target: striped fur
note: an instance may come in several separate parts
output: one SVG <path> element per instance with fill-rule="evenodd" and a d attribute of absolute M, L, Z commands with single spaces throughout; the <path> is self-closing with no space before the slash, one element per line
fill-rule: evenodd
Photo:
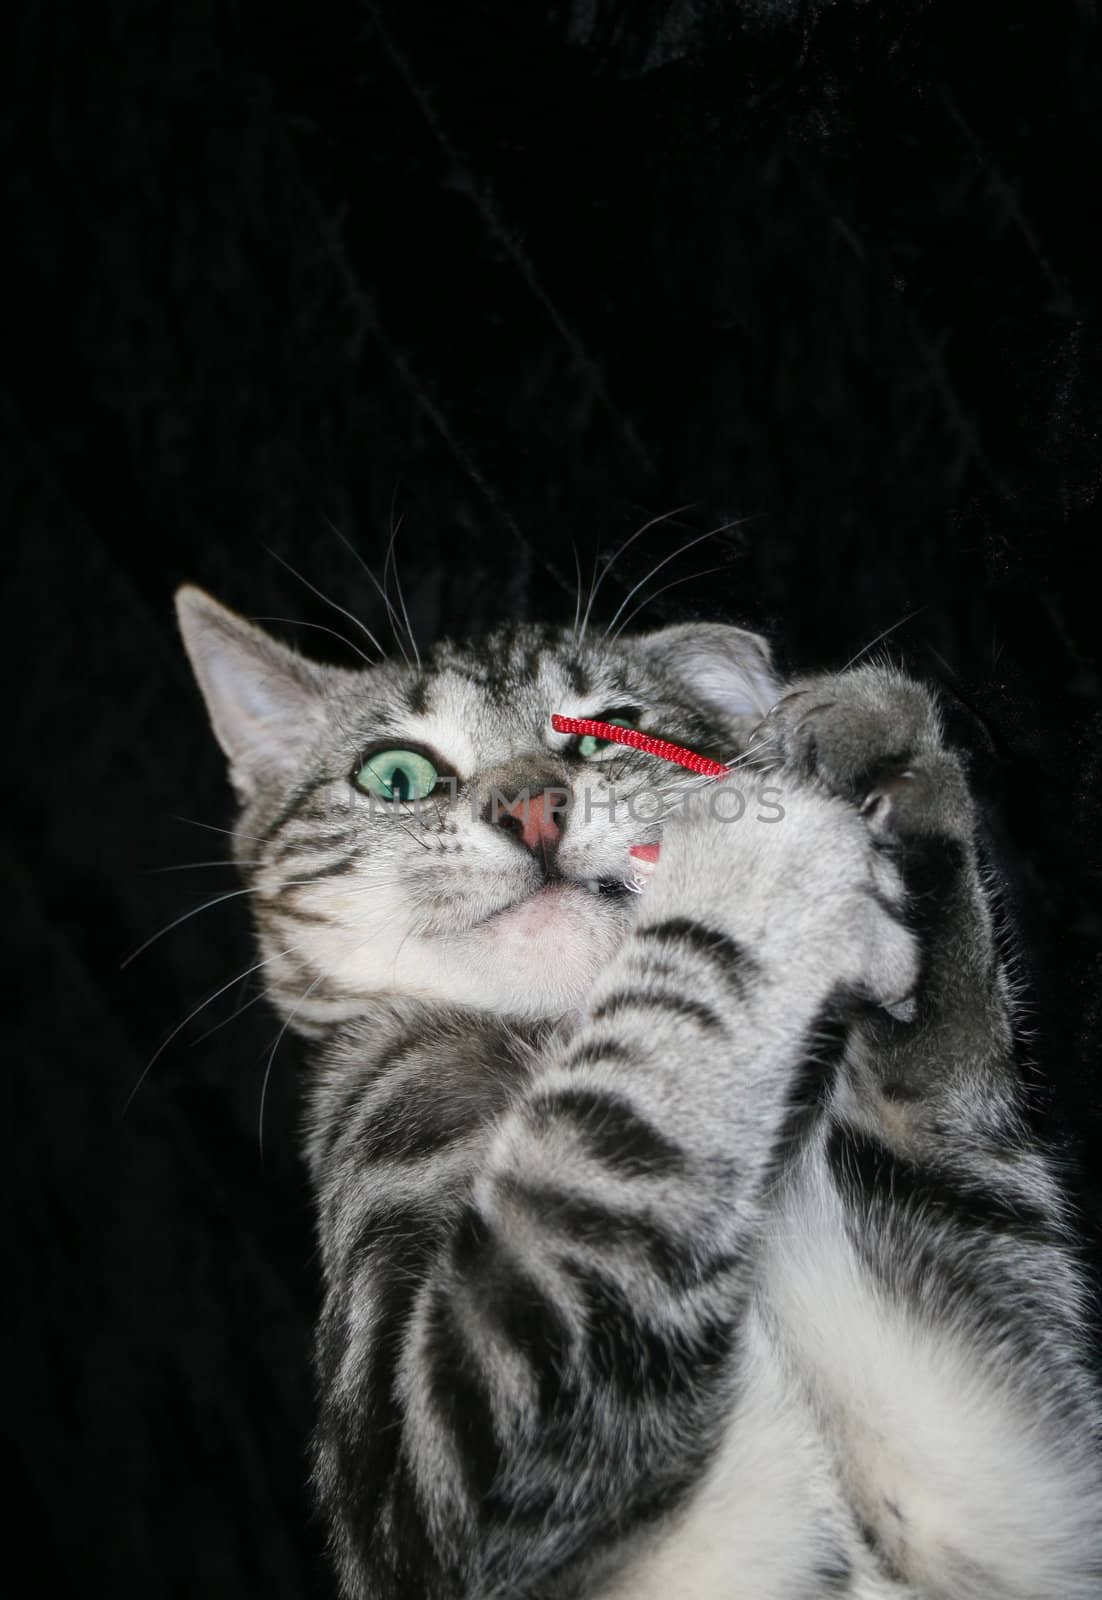
<path fill-rule="evenodd" d="M 315 1476 L 348 1600 L 613 1599 L 1087 1600 L 1102 1592 L 1102 1486 L 1097 1398 L 1084 1357 L 1084 1289 L 1052 1164 L 1026 1131 L 1014 1061 L 1011 992 L 976 851 L 974 805 L 926 691 L 880 668 L 795 685 L 778 701 L 760 644 L 730 629 L 677 630 L 596 652 L 556 634 L 522 629 L 466 651 L 444 646 L 422 673 L 387 665 L 355 676 L 310 668 L 204 599 L 183 602 L 184 632 L 243 801 L 239 838 L 273 999 L 292 1026 L 316 1039 L 307 1139 L 326 1285 L 316 1349 L 320 1399 Z M 588 767 L 548 725 L 550 711 L 592 715 L 631 705 L 652 729 L 728 758 L 746 742 L 784 794 L 781 821 L 755 821 L 756 772 L 724 781 L 748 803 L 739 823 L 711 816 L 702 796 L 646 824 L 581 808 L 581 798 L 652 781 L 645 757 Z M 368 818 L 345 789 L 355 750 L 379 735 L 438 749 L 459 779 L 439 814 Z M 558 852 L 559 884 L 540 893 L 543 866 L 466 801 L 492 782 L 560 781 L 575 799 Z M 662 835 L 662 861 L 645 896 L 591 892 L 625 879 L 628 844 Z M 237 715 L 252 670 L 275 703 Z M 280 724 L 278 679 L 294 715 Z"/>

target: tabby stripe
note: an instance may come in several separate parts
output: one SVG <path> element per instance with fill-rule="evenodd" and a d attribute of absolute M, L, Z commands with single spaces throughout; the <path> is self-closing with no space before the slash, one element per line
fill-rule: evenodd
<path fill-rule="evenodd" d="M 561 664 L 573 694 L 583 696 L 589 693 L 589 679 L 583 666 L 576 658 L 568 658 Z"/>
<path fill-rule="evenodd" d="M 398 1096 L 396 1101 L 374 1110 L 352 1140 L 357 1158 L 365 1163 L 390 1162 L 412 1163 L 440 1153 L 459 1143 L 459 1132 L 444 1121 L 429 1120 L 422 1114 L 415 1119 L 410 1116 L 410 1107 L 407 1097 Z"/>
<path fill-rule="evenodd" d="M 849 1038 L 848 1012 L 852 1011 L 852 1002 L 847 995 L 840 993 L 829 996 L 805 1034 L 800 1062 L 793 1070 L 771 1159 L 771 1175 L 773 1178 L 809 1132 L 811 1126 L 827 1103 Z"/>
<path fill-rule="evenodd" d="M 570 1333 L 564 1318 L 544 1290 L 525 1272 L 478 1209 L 472 1203 L 462 1213 L 452 1240 L 452 1265 L 476 1299 L 481 1314 L 530 1365 L 538 1383 L 542 1409 L 551 1409 L 570 1358 Z"/>
<path fill-rule="evenodd" d="M 851 1594 L 854 1575 L 852 1565 L 843 1551 L 837 1551 L 817 1565 L 811 1588 L 807 1592 L 807 1600 L 821 1600 L 827 1596 L 843 1596 Z"/>
<path fill-rule="evenodd" d="M 257 837 L 257 842 L 263 845 L 272 840 L 293 817 L 299 813 L 314 794 L 332 781 L 328 776 L 313 779 L 298 789 L 289 799 L 274 821 L 264 828 Z"/>
<path fill-rule="evenodd" d="M 745 947 L 727 935 L 703 924 L 687 918 L 675 917 L 637 929 L 636 940 L 643 940 L 675 943 L 689 948 L 718 968 L 728 982 L 733 982 L 741 989 L 745 978 L 757 971 L 757 962 Z"/>
<path fill-rule="evenodd" d="M 407 1085 L 402 1084 L 380 1104 L 373 1104 L 364 1114 L 350 1144 L 349 1154 L 354 1147 L 356 1161 L 366 1164 L 377 1162 L 414 1162 L 459 1146 L 463 1138 L 482 1124 L 478 1108 L 470 1103 L 452 1102 L 446 1097 L 411 1098 Z"/>
<path fill-rule="evenodd" d="M 278 921 L 293 927 L 297 925 L 332 925 L 332 918 L 322 913 L 294 906 L 273 896 L 270 901 L 263 902 L 263 912 L 266 922 Z"/>
<path fill-rule="evenodd" d="M 728 1362 L 734 1343 L 733 1322 L 709 1317 L 694 1331 L 681 1326 L 668 1335 L 645 1318 L 623 1290 L 599 1270 L 571 1260 L 563 1265 L 584 1305 L 585 1355 L 593 1382 L 615 1391 L 618 1402 L 632 1409 L 650 1407 L 679 1409 L 690 1401 L 707 1402 Z"/>
<path fill-rule="evenodd" d="M 668 980 L 676 986 L 685 984 L 686 970 L 684 962 L 665 958 L 654 951 L 649 950 L 636 957 L 645 968 L 645 976 L 648 981 Z"/>
<path fill-rule="evenodd" d="M 448 1298 L 438 1290 L 433 1293 L 426 1321 L 424 1358 L 428 1371 L 428 1398 L 438 1424 L 449 1437 L 465 1479 L 468 1493 L 475 1508 L 483 1508 L 498 1475 L 502 1459 L 502 1447 L 494 1428 L 490 1395 Z"/>
<path fill-rule="evenodd" d="M 398 1460 L 406 1409 L 397 1389 L 399 1365 L 416 1296 L 440 1232 L 439 1218 L 424 1208 L 408 1208 L 398 1218 L 388 1217 L 385 1224 L 386 1272 L 371 1275 L 369 1284 L 348 1279 L 350 1300 L 369 1294 L 377 1329 L 357 1373 L 357 1396 L 351 1407 L 342 1396 L 329 1405 L 323 1417 L 323 1430 L 333 1435 L 341 1462 L 339 1485 L 341 1510 L 349 1526 L 358 1528 L 361 1548 L 368 1548 Z M 329 1345 L 339 1358 L 347 1348 L 348 1328 L 322 1325 L 322 1351 Z M 374 1218 L 380 1236 L 384 1225 Z"/>
<path fill-rule="evenodd" d="M 311 872 L 297 873 L 294 879 L 283 885 L 284 888 L 296 888 L 343 874 L 359 860 L 359 853 L 354 851 L 343 856 L 334 861 Z"/>
<path fill-rule="evenodd" d="M 430 678 L 427 674 L 420 674 L 407 689 L 407 704 L 411 713 L 416 716 L 422 715 L 427 707 Z"/>
<path fill-rule="evenodd" d="M 895 1583 L 900 1584 L 904 1582 L 903 1574 L 885 1550 L 875 1529 L 862 1519 L 857 1518 L 857 1527 L 860 1538 L 875 1560 L 881 1573 Z M 898 1508 L 888 1501 L 889 1508 L 899 1517 Z"/>
<path fill-rule="evenodd" d="M 411 1024 L 401 1042 L 391 1051 L 357 1072 L 352 1083 L 344 1089 L 327 1117 L 327 1129 L 323 1145 L 323 1156 L 327 1160 L 343 1137 L 350 1131 L 350 1120 L 357 1111 L 362 1111 L 368 1095 L 381 1081 L 403 1065 L 419 1050 L 439 1040 L 439 1028 L 434 1025 L 417 1029 Z"/>
<path fill-rule="evenodd" d="M 879 1201 L 891 1207 L 936 1210 L 970 1229 L 996 1235 L 1012 1235 L 1023 1242 L 1051 1244 L 1058 1235 L 1052 1219 L 1039 1209 L 1006 1193 L 964 1187 L 946 1171 L 921 1167 L 895 1154 L 871 1135 L 839 1123 L 832 1129 L 828 1145 L 828 1156 L 837 1187 L 846 1197 Z"/>
<path fill-rule="evenodd" d="M 322 1159 L 327 1164 L 339 1141 L 349 1132 L 349 1119 L 359 1107 L 374 1081 L 374 1075 L 361 1067 L 352 1076 L 351 1081 L 344 1086 L 335 1103 L 328 1106 L 325 1119 L 325 1127 L 322 1139 Z"/>
<path fill-rule="evenodd" d="M 694 1021 L 700 1026 L 711 1031 L 725 1031 L 723 1022 L 714 1010 L 702 1003 L 663 991 L 650 991 L 638 989 L 624 989 L 610 995 L 590 1012 L 590 1020 L 596 1022 L 619 1015 L 625 1011 L 637 1008 L 658 1008 Z"/>
<path fill-rule="evenodd" d="M 316 855 L 340 848 L 347 848 L 349 841 L 348 829 L 342 829 L 338 834 L 319 834 L 312 831 L 308 834 L 293 836 L 273 851 L 269 861 L 271 865 L 278 866 L 297 854 Z"/>
<path fill-rule="evenodd" d="M 374 1600 L 436 1600 L 447 1591 L 447 1584 L 440 1557 L 431 1544 L 414 1468 L 409 1462 L 406 1452 L 401 1452 L 391 1478 L 389 1499 L 384 1513 L 389 1517 L 390 1547 L 382 1559 L 385 1565 L 381 1572 L 377 1552 L 370 1573 L 368 1592 Z M 373 1533 L 377 1545 L 378 1529 Z M 380 1586 L 385 1577 L 385 1588 Z"/>
<path fill-rule="evenodd" d="M 572 1069 L 588 1065 L 598 1065 L 606 1063 L 634 1064 L 638 1058 L 638 1053 L 627 1046 L 614 1040 L 590 1040 L 572 1047 L 563 1063 L 565 1067 Z"/>
<path fill-rule="evenodd" d="M 506 1199 L 520 1206 L 540 1227 L 554 1230 L 576 1244 L 605 1251 L 642 1253 L 666 1286 L 677 1291 L 697 1286 L 733 1264 L 727 1257 L 698 1264 L 688 1245 L 652 1218 L 615 1209 L 599 1201 L 553 1184 L 512 1178 L 498 1180 L 498 1187 Z"/>
<path fill-rule="evenodd" d="M 618 1095 L 593 1089 L 578 1087 L 539 1094 L 528 1103 L 537 1116 L 569 1121 L 582 1138 L 590 1155 L 624 1176 L 643 1176 L 683 1172 L 686 1164 L 684 1152 Z"/>
<path fill-rule="evenodd" d="M 445 1231 L 446 1220 L 440 1208 L 432 1204 L 431 1200 L 392 1202 L 379 1198 L 376 1203 L 365 1209 L 357 1222 L 345 1255 L 342 1271 L 353 1295 L 365 1296 L 373 1308 L 379 1299 L 375 1274 L 385 1286 L 393 1275 L 405 1281 L 422 1275 Z M 385 1319 L 380 1308 L 378 1324 L 380 1330 L 385 1332 Z"/>

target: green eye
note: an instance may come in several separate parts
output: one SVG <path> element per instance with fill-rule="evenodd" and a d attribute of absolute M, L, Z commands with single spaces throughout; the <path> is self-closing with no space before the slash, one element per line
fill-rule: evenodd
<path fill-rule="evenodd" d="M 369 756 L 355 774 L 354 783 L 364 792 L 377 798 L 389 801 L 404 802 L 416 801 L 427 797 L 437 785 L 439 775 L 433 763 L 420 753 L 405 749 L 380 750 Z"/>
<path fill-rule="evenodd" d="M 577 749 L 580 756 L 584 759 L 590 759 L 599 758 L 606 752 L 617 748 L 613 741 L 599 739 L 590 735 L 584 735 L 579 741 Z M 631 728 L 632 724 L 624 719 L 615 717 L 607 717 L 598 719 L 616 727 Z"/>

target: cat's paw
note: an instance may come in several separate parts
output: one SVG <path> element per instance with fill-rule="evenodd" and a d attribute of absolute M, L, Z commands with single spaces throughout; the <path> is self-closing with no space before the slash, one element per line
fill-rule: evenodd
<path fill-rule="evenodd" d="M 754 766 L 799 784 L 814 783 L 856 806 L 874 834 L 906 836 L 917 833 L 956 832 L 971 822 L 971 806 L 959 761 L 943 747 L 937 710 L 926 688 L 889 668 L 862 667 L 841 674 L 818 676 L 794 682 L 751 735 L 749 753 Z"/>
<path fill-rule="evenodd" d="M 898 1005 L 914 991 L 918 970 L 917 945 L 905 919 L 905 891 L 897 864 L 881 849 L 855 807 L 813 785 L 798 785 L 785 794 L 781 815 L 766 820 L 758 804 L 758 784 L 748 775 L 736 773 L 705 790 L 667 827 L 657 873 L 645 901 L 646 920 L 688 916 L 732 936 L 777 985 L 821 997 L 842 988 L 884 1007 Z"/>

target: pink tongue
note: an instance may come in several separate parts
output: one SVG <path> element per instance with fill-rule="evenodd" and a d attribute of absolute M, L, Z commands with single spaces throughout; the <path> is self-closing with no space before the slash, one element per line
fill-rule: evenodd
<path fill-rule="evenodd" d="M 629 850 L 629 855 L 637 859 L 651 863 L 655 863 L 659 859 L 660 843 L 651 843 L 631 846 Z"/>

